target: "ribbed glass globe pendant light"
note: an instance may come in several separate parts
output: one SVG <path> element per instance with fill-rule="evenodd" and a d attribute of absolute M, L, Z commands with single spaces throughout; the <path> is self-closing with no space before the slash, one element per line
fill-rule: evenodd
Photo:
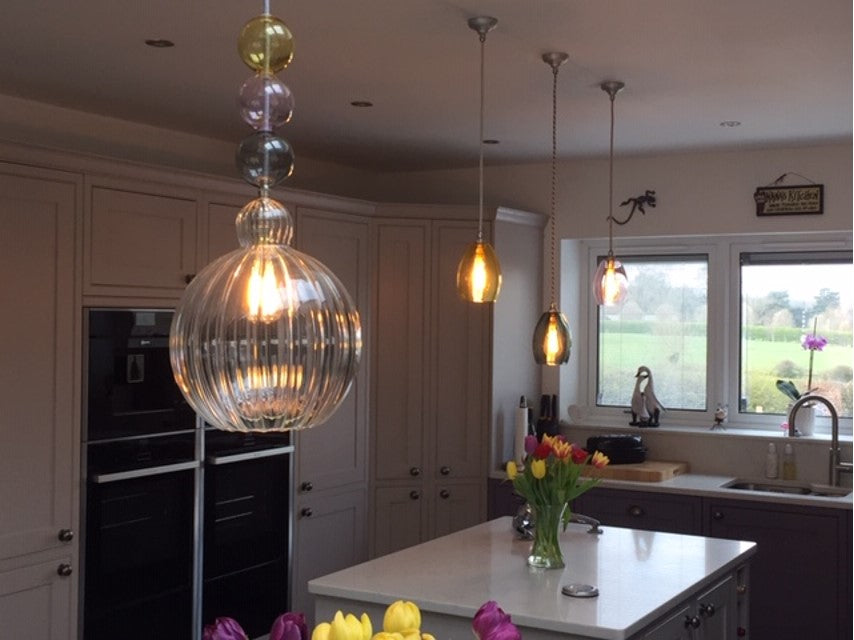
<path fill-rule="evenodd" d="M 478 229 L 476 242 L 470 244 L 459 262 L 456 279 L 458 292 L 463 300 L 478 303 L 496 302 L 500 291 L 502 278 L 500 264 L 492 245 L 484 240 L 483 231 L 483 202 L 484 180 L 483 176 L 484 100 L 484 51 L 486 34 L 496 26 L 497 18 L 481 16 L 468 19 L 468 26 L 479 34 L 480 44 L 480 116 L 479 139 L 479 196 Z"/>
<path fill-rule="evenodd" d="M 609 213 L 608 217 L 609 227 L 609 236 L 608 255 L 600 262 L 594 275 L 592 289 L 598 306 L 619 307 L 625 302 L 628 290 L 628 281 L 625 269 L 621 262 L 613 254 L 613 226 L 616 221 L 613 215 L 613 170 L 614 148 L 614 106 L 616 94 L 624 88 L 624 83 L 617 81 L 605 81 L 600 86 L 610 97 L 610 136 L 609 159 Z"/>
<path fill-rule="evenodd" d="M 542 314 L 535 328 L 532 343 L 533 352 L 536 363 L 551 366 L 565 364 L 569 360 L 572 343 L 568 324 L 563 314 L 556 305 L 555 287 L 556 256 L 555 225 L 556 156 L 556 103 L 557 79 L 559 68 L 568 58 L 568 54 L 561 52 L 543 53 L 543 60 L 553 69 L 552 116 L 551 200 L 549 223 L 550 229 L 550 288 L 551 298 L 549 310 Z"/>
<path fill-rule="evenodd" d="M 190 405 L 210 424 L 226 431 L 263 432 L 308 428 L 325 422 L 345 398 L 356 373 L 362 349 L 360 317 L 350 296 L 332 272 L 319 261 L 292 248 L 293 220 L 285 205 L 270 197 L 269 190 L 291 174 L 294 154 L 288 142 L 274 133 L 274 129 L 290 120 L 293 108 L 293 94 L 273 75 L 290 64 L 295 43 L 287 25 L 269 13 L 269 2 L 264 2 L 264 13 L 250 20 L 239 34 L 238 49 L 242 59 L 255 73 L 241 88 L 239 99 L 241 115 L 256 131 L 241 142 L 235 159 L 244 179 L 259 189 L 258 197 L 246 204 L 235 218 L 240 248 L 210 263 L 190 282 L 176 310 L 171 329 L 170 354 L 174 377 Z"/>

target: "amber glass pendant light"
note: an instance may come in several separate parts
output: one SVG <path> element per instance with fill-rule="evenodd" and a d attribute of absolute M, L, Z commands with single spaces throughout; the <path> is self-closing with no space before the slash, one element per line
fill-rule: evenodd
<path fill-rule="evenodd" d="M 610 136 L 609 159 L 609 213 L 608 217 L 609 227 L 609 237 L 608 254 L 599 264 L 593 278 L 592 289 L 598 306 L 619 307 L 625 302 L 628 290 L 628 279 L 622 263 L 613 255 L 613 223 L 624 224 L 615 219 L 613 215 L 613 169 L 614 147 L 614 106 L 616 94 L 624 88 L 624 83 L 617 81 L 605 81 L 600 86 L 610 97 Z"/>
<path fill-rule="evenodd" d="M 556 105 L 557 78 L 560 66 L 568 60 L 568 54 L 560 52 L 551 52 L 543 55 L 543 59 L 552 69 L 553 76 L 552 115 L 551 201 L 549 221 L 550 233 L 550 285 L 551 299 L 549 309 L 542 314 L 535 328 L 532 343 L 534 359 L 539 364 L 554 366 L 565 364 L 569 360 L 571 349 L 571 338 L 568 324 L 562 312 L 557 308 L 555 291 L 556 250 L 555 243 L 555 200 L 556 178 Z"/>
<path fill-rule="evenodd" d="M 238 39 L 238 53 L 255 74 L 241 87 L 239 99 L 241 116 L 255 131 L 241 142 L 235 160 L 244 179 L 258 189 L 258 197 L 246 204 L 236 217 L 236 229 L 241 248 L 210 263 L 191 281 L 177 307 L 170 332 L 170 355 L 174 376 L 189 404 L 211 425 L 227 431 L 264 432 L 307 428 L 323 423 L 335 411 L 348 392 L 359 363 L 362 346 L 360 317 L 349 295 L 335 275 L 317 260 L 292 248 L 293 220 L 286 206 L 271 197 L 269 191 L 292 173 L 294 155 L 288 142 L 273 131 L 290 120 L 294 101 L 290 90 L 274 76 L 291 62 L 294 45 L 292 34 L 282 21 L 271 15 L 266 1 L 263 14 L 247 22 Z"/>
<path fill-rule="evenodd" d="M 464 300 L 476 303 L 496 302 L 499 294 L 502 280 L 500 264 L 492 245 L 483 238 L 483 204 L 484 180 L 483 176 L 484 100 L 484 51 L 486 35 L 498 23 L 496 18 L 485 16 L 470 18 L 467 25 L 479 34 L 480 44 L 480 116 L 479 139 L 479 195 L 478 228 L 476 241 L 468 246 L 458 265 L 456 282 L 459 294 Z"/>

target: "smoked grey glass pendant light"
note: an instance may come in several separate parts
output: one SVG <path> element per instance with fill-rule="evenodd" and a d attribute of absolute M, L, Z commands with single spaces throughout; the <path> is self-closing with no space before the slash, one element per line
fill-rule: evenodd
<path fill-rule="evenodd" d="M 263 432 L 308 428 L 325 422 L 345 398 L 356 373 L 362 349 L 360 317 L 349 295 L 334 274 L 319 261 L 290 247 L 294 227 L 289 209 L 271 197 L 269 190 L 291 174 L 294 156 L 288 142 L 274 133 L 274 128 L 291 120 L 293 94 L 274 76 L 292 61 L 294 38 L 284 22 L 269 14 L 269 4 L 265 1 L 263 14 L 250 20 L 239 34 L 238 50 L 244 62 L 256 73 L 242 85 L 239 101 L 242 118 L 256 130 L 239 144 L 236 161 L 243 178 L 258 189 L 258 197 L 246 204 L 235 218 L 240 248 L 210 263 L 190 282 L 176 310 L 170 333 L 170 355 L 174 376 L 189 404 L 210 424 L 226 431 Z"/>
<path fill-rule="evenodd" d="M 541 315 L 534 332 L 532 346 L 535 361 L 539 364 L 553 366 L 565 364 L 569 360 L 571 348 L 571 338 L 567 320 L 557 307 L 555 289 L 556 254 L 555 227 L 556 154 L 556 105 L 557 79 L 560 66 L 568 60 L 568 54 L 560 52 L 543 53 L 543 61 L 550 65 L 553 74 L 552 99 L 552 146 L 551 169 L 551 201 L 549 221 L 550 235 L 550 302 L 549 309 Z"/>
<path fill-rule="evenodd" d="M 480 44 L 480 112 L 479 141 L 479 199 L 477 240 L 468 246 L 458 265 L 456 280 L 458 293 L 464 300 L 477 303 L 495 302 L 499 294 L 502 280 L 500 264 L 493 248 L 489 242 L 484 241 L 483 232 L 483 204 L 484 180 L 483 176 L 484 116 L 484 53 L 486 34 L 497 25 L 497 18 L 481 16 L 468 19 L 468 26 L 479 34 Z"/>
<path fill-rule="evenodd" d="M 624 224 L 628 219 L 622 222 L 615 219 L 613 215 L 613 170 L 614 148 L 614 105 L 616 96 L 625 86 L 623 82 L 617 81 L 605 81 L 600 86 L 610 97 L 610 136 L 609 159 L 609 206 L 608 210 L 609 234 L 608 254 L 599 264 L 593 278 L 592 289 L 598 306 L 619 307 L 625 302 L 628 290 L 628 281 L 625 269 L 621 262 L 613 255 L 613 223 Z"/>

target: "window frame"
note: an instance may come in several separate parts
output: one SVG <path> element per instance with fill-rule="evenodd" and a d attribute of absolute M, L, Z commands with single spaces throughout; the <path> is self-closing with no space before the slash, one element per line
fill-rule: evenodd
<path fill-rule="evenodd" d="M 725 427 L 728 431 L 758 430 L 776 435 L 781 435 L 780 423 L 786 418 L 775 414 L 742 414 L 738 412 L 741 316 L 740 257 L 742 253 L 765 253 L 831 251 L 852 251 L 851 235 L 829 232 L 800 232 L 771 234 L 722 234 L 716 235 L 618 238 L 614 250 L 615 256 L 708 255 L 708 318 L 706 378 L 706 410 L 670 410 L 663 414 L 662 426 L 708 429 L 714 424 L 714 412 L 718 403 L 729 405 L 729 414 Z M 630 419 L 625 409 L 596 406 L 596 397 L 598 374 L 598 309 L 590 289 L 599 256 L 608 252 L 607 238 L 579 240 L 577 272 L 581 278 L 577 336 L 583 337 L 578 348 L 577 393 L 569 395 L 576 398 L 574 421 L 603 426 L 627 426 Z M 816 435 L 830 434 L 830 418 L 819 418 L 816 424 Z M 852 434 L 852 418 L 841 418 L 839 422 L 839 434 Z M 562 269 L 563 277 L 570 277 L 569 264 Z M 712 315 L 715 308 L 722 311 L 717 318 Z"/>

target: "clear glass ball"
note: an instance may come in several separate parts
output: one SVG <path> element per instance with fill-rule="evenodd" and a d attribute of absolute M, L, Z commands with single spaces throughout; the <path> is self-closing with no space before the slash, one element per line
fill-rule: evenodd
<path fill-rule="evenodd" d="M 317 260 L 285 244 L 257 241 L 209 263 L 189 284 L 176 310 L 170 333 L 170 356 L 175 379 L 193 409 L 212 425 L 227 431 L 254 432 L 285 431 L 312 427 L 324 423 L 344 400 L 356 373 L 362 351 L 361 319 L 349 294 L 333 273 Z M 247 218 L 262 219 L 261 213 L 287 210 L 268 203 L 247 204 Z"/>
<path fill-rule="evenodd" d="M 293 171 L 294 163 L 294 155 L 291 146 L 285 139 L 266 131 L 259 131 L 247 137 L 240 143 L 236 155 L 236 163 L 242 177 L 249 183 L 259 188 L 271 188 L 290 176 Z"/>
<path fill-rule="evenodd" d="M 238 51 L 245 64 L 255 71 L 261 71 L 275 73 L 287 67 L 293 57 L 294 49 L 294 41 L 292 33 L 280 19 L 270 15 L 259 15 L 247 22 L 242 29 L 238 38 Z"/>
<path fill-rule="evenodd" d="M 241 87 L 238 98 L 238 105 L 241 116 L 245 122 L 257 130 L 271 132 L 276 128 L 290 121 L 294 107 L 294 97 L 289 88 L 274 75 L 264 72 L 259 72 L 247 80 Z"/>

